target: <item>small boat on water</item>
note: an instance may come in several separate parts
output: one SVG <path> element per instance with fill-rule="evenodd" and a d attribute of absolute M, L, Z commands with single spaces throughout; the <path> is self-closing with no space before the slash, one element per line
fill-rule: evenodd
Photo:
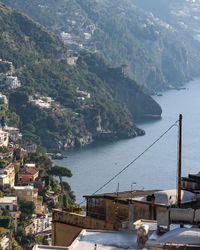
<path fill-rule="evenodd" d="M 56 153 L 52 155 L 52 159 L 56 160 L 57 159 L 63 159 L 68 157 L 64 157 L 61 153 Z"/>

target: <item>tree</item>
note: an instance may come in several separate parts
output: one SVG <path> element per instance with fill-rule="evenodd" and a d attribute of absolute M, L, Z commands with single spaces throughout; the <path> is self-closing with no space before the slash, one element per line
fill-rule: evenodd
<path fill-rule="evenodd" d="M 47 172 L 51 175 L 58 176 L 60 180 L 61 190 L 62 193 L 63 191 L 63 184 L 62 177 L 72 177 L 72 175 L 71 171 L 67 168 L 59 166 L 55 166 L 53 167 Z"/>
<path fill-rule="evenodd" d="M 13 218 L 10 216 L 0 216 L 0 223 L 1 227 L 8 229 L 12 229 L 14 227 Z"/>
<path fill-rule="evenodd" d="M 63 182 L 63 187 L 65 191 L 66 191 L 71 202 L 75 202 L 76 198 L 73 191 L 72 192 L 71 187 L 67 182 Z"/>
<path fill-rule="evenodd" d="M 19 205 L 21 213 L 21 216 L 22 220 L 29 219 L 33 216 L 32 215 L 35 211 L 35 206 L 34 202 L 30 201 L 27 201 L 23 199 L 22 199 L 20 200 L 19 201 Z"/>

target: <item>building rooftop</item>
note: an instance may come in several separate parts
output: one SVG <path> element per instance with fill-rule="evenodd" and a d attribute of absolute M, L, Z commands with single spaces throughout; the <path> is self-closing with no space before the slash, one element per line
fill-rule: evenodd
<path fill-rule="evenodd" d="M 14 189 L 17 190 L 31 190 L 36 189 L 32 186 L 14 186 Z"/>
<path fill-rule="evenodd" d="M 170 245 L 176 245 L 174 244 L 183 245 L 199 245 L 200 248 L 200 229 L 196 228 L 177 228 L 177 229 L 170 231 L 160 236 L 156 239 L 154 237 L 153 241 L 150 236 L 150 239 L 147 241 L 146 246 L 148 247 L 157 245 L 161 246 L 162 244 L 163 246 L 167 244 Z"/>
<path fill-rule="evenodd" d="M 67 247 L 54 246 L 42 245 L 35 245 L 32 250 L 67 250 Z"/>
<path fill-rule="evenodd" d="M 140 197 L 145 197 L 143 196 L 154 194 L 152 193 L 156 192 L 160 190 L 131 190 L 133 191 L 129 191 L 110 193 L 99 194 L 91 195 L 86 195 L 82 197 L 85 197 L 86 199 L 91 198 L 102 198 L 111 199 L 113 200 L 118 198 L 118 200 L 122 200 L 127 201 L 133 198 Z"/>
<path fill-rule="evenodd" d="M 30 167 L 31 168 L 27 167 L 29 168 L 24 168 L 19 171 L 19 174 L 30 175 L 34 175 L 39 172 L 39 171 L 34 168 Z"/>
<path fill-rule="evenodd" d="M 95 244 L 98 245 L 96 249 L 101 250 L 112 250 L 110 249 L 121 250 L 126 249 L 133 250 L 137 249 L 137 234 L 132 232 L 109 231 L 107 231 L 91 230 L 87 229 L 88 230 L 82 230 L 78 237 L 76 239 L 72 244 L 71 246 L 66 249 L 71 250 L 94 250 L 95 248 Z"/>
<path fill-rule="evenodd" d="M 24 165 L 26 166 L 24 167 L 31 168 L 35 168 L 36 164 L 34 163 L 28 163 Z"/>
<path fill-rule="evenodd" d="M 177 204 L 177 190 L 175 189 L 170 190 L 158 191 L 153 193 L 155 198 L 155 204 L 168 205 L 173 205 Z M 185 190 L 181 190 L 181 201 L 182 205 L 184 203 L 192 202 L 196 200 L 195 196 L 196 195 L 191 192 Z M 134 199 L 135 201 L 146 202 L 153 202 L 149 200 L 148 200 L 148 195 L 144 197 L 141 197 Z"/>
<path fill-rule="evenodd" d="M 190 172 L 189 177 L 198 177 L 199 179 L 200 175 L 200 172 L 196 173 L 191 173 Z"/>
<path fill-rule="evenodd" d="M 14 197 L 6 197 L 0 198 L 0 204 L 6 204 L 10 203 L 13 204 L 17 202 L 17 197 L 16 196 Z"/>

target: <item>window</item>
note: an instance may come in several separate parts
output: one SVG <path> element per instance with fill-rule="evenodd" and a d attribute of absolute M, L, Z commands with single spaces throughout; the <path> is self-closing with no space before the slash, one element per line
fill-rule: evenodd
<path fill-rule="evenodd" d="M 32 176 L 30 179 L 30 182 L 32 182 Z"/>
<path fill-rule="evenodd" d="M 30 191 L 27 191 L 27 195 L 30 195 L 31 194 Z"/>

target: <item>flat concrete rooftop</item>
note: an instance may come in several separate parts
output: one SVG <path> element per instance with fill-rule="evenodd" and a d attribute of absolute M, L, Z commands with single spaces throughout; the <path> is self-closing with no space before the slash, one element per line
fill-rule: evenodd
<path fill-rule="evenodd" d="M 86 229 L 88 230 L 82 230 L 82 231 L 77 238 L 72 244 L 71 246 L 66 249 L 71 250 L 94 250 L 95 248 L 95 244 L 97 245 L 97 249 L 100 250 L 112 250 L 110 249 L 120 250 L 127 249 L 132 250 L 136 250 L 137 248 L 137 234 L 134 232 L 128 232 L 112 231 L 108 231 L 90 230 Z"/>
<path fill-rule="evenodd" d="M 88 195 L 82 196 L 87 199 L 88 198 L 102 198 L 113 199 L 113 200 L 117 198 L 120 200 L 126 200 L 134 198 L 141 197 L 148 195 L 150 195 L 156 192 L 161 191 L 159 190 L 134 190 L 130 191 L 118 192 L 111 193 L 107 193 L 91 195 Z"/>

